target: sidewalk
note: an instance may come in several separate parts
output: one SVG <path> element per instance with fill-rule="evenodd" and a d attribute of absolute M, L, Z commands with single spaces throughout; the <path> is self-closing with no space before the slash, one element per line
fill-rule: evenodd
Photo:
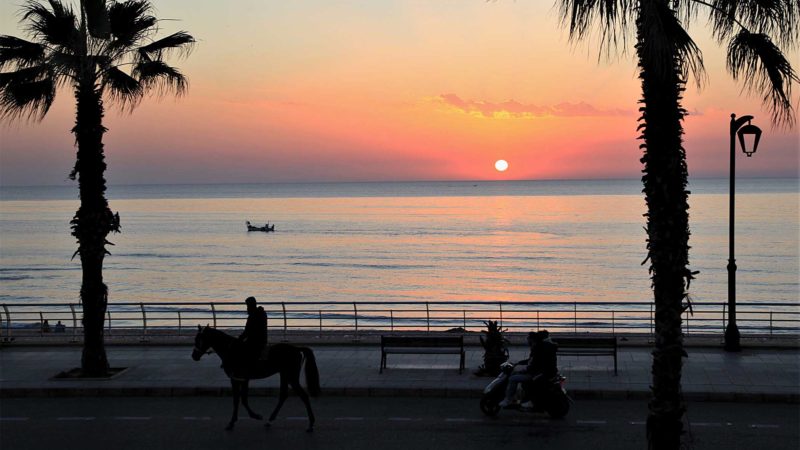
<path fill-rule="evenodd" d="M 107 352 L 111 366 L 129 368 L 111 380 L 53 380 L 54 374 L 79 366 L 81 347 L 0 347 L 0 397 L 57 396 L 159 396 L 228 395 L 229 382 L 220 368 L 220 360 L 213 354 L 204 356 L 198 363 L 191 359 L 191 346 L 107 346 Z M 378 374 L 380 348 L 375 346 L 331 345 L 313 347 L 319 368 L 323 395 L 372 396 L 417 396 L 478 397 L 491 378 L 474 376 L 472 372 L 482 363 L 483 350 L 476 347 L 467 347 L 466 371 L 459 376 L 457 355 L 388 355 L 388 369 Z M 685 399 L 693 401 L 785 402 L 800 403 L 800 351 L 796 349 L 747 349 L 740 353 L 727 353 L 717 348 L 688 348 L 689 357 L 684 360 L 682 383 Z M 559 356 L 559 367 L 567 379 L 567 390 L 573 398 L 645 399 L 650 397 L 651 357 L 649 348 L 623 347 L 619 349 L 619 374 L 615 377 L 612 357 L 577 356 Z M 256 395 L 274 395 L 278 384 L 278 376 L 264 380 L 256 380 L 251 383 L 251 392 Z M 527 347 L 515 346 L 510 349 L 512 362 L 527 358 Z"/>

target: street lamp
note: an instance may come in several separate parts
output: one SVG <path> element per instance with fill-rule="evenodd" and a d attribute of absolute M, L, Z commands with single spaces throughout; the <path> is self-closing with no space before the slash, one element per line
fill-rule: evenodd
<path fill-rule="evenodd" d="M 736 267 L 734 255 L 735 177 L 735 139 L 737 134 L 743 151 L 749 158 L 756 152 L 761 135 L 761 131 L 757 126 L 749 124 L 753 116 L 746 115 L 737 119 L 735 114 L 731 114 L 730 131 L 730 182 L 729 205 L 729 258 L 727 267 L 728 273 L 728 322 L 725 331 L 725 342 L 724 347 L 726 351 L 741 351 L 740 334 L 736 322 Z M 745 135 L 752 135 L 754 139 L 752 149 L 748 150 Z"/>

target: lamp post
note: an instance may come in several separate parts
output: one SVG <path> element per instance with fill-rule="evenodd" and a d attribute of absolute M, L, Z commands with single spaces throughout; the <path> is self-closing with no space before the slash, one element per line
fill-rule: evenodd
<path fill-rule="evenodd" d="M 735 206 L 735 143 L 737 134 L 743 152 L 749 157 L 756 152 L 761 135 L 761 129 L 749 123 L 754 117 L 747 115 L 737 119 L 735 114 L 731 114 L 730 131 L 730 182 L 729 205 L 729 258 L 727 267 L 728 273 L 728 321 L 725 331 L 725 342 L 724 347 L 726 351 L 741 351 L 740 334 L 736 321 L 736 268 L 734 253 L 734 228 Z M 752 150 L 748 150 L 744 135 L 753 135 L 754 139 Z"/>

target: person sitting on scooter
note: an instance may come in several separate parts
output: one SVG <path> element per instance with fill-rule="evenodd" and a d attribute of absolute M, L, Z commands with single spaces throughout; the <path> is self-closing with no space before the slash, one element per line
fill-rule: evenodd
<path fill-rule="evenodd" d="M 500 402 L 500 406 L 505 408 L 512 405 L 517 389 L 518 383 L 533 382 L 533 390 L 537 390 L 539 383 L 543 383 L 557 374 L 557 344 L 552 341 L 547 330 L 542 330 L 538 332 L 529 332 L 527 340 L 531 350 L 529 359 L 521 361 L 517 364 L 527 363 L 525 371 L 513 374 L 510 376 L 505 399 Z"/>

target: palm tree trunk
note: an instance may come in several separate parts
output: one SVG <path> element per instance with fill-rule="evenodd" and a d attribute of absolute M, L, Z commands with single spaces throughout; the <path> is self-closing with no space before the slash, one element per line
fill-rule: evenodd
<path fill-rule="evenodd" d="M 637 24 L 637 52 L 643 95 L 640 122 L 643 156 L 641 160 L 644 166 L 642 178 L 647 205 L 648 252 L 655 303 L 655 344 L 652 370 L 653 382 L 647 429 L 649 447 L 655 449 L 678 449 L 680 445 L 684 409 L 680 389 L 683 349 L 681 325 L 685 284 L 691 276 L 688 270 L 688 193 L 686 189 L 688 176 L 682 140 L 683 131 L 682 123 L 686 111 L 680 106 L 685 83 L 682 78 L 674 45 L 660 46 L 658 53 L 646 42 L 649 30 L 645 20 L 653 2 L 642 1 Z"/>
<path fill-rule="evenodd" d="M 71 223 L 74 235 L 78 241 L 82 272 L 81 300 L 83 307 L 84 344 L 81 363 L 84 376 L 101 376 L 108 373 L 109 366 L 105 352 L 103 327 L 107 304 L 107 287 L 103 281 L 103 262 L 106 251 L 105 247 L 107 235 L 112 231 L 118 231 L 119 219 L 110 211 L 105 195 L 106 185 L 104 174 L 106 168 L 102 138 L 106 130 L 102 125 L 103 109 L 102 99 L 93 82 L 82 82 L 76 91 L 77 109 L 76 124 L 72 131 L 75 135 L 78 149 L 76 162 L 72 176 L 78 175 L 80 198 L 80 206 Z"/>

